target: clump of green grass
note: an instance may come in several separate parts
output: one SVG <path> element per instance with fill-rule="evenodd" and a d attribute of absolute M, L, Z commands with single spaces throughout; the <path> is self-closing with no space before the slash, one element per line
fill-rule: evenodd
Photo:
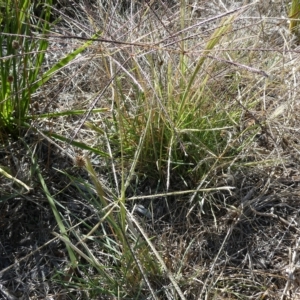
<path fill-rule="evenodd" d="M 1 24 L 2 32 L 0 39 L 0 53 L 1 57 L 0 66 L 1 78 L 0 101 L 0 124 L 2 133 L 6 131 L 11 134 L 18 132 L 28 117 L 31 101 L 31 96 L 34 91 L 33 85 L 39 78 L 44 56 L 48 46 L 48 41 L 44 38 L 37 39 L 33 36 L 39 31 L 40 34 L 48 34 L 50 26 L 49 22 L 51 13 L 51 1 L 46 5 L 34 29 L 31 23 L 32 11 L 32 6 L 30 1 L 7 1 L 4 8 L 3 19 Z"/>
<path fill-rule="evenodd" d="M 217 98 L 213 91 L 214 85 L 210 79 L 220 70 L 209 57 L 218 53 L 218 46 L 228 42 L 231 37 L 232 25 L 236 15 L 232 15 L 218 19 L 218 26 L 201 43 L 201 51 L 193 52 L 189 43 L 182 34 L 179 38 L 174 51 L 163 47 L 156 49 L 155 45 L 157 37 L 155 31 L 150 32 L 150 42 L 133 44 L 133 52 L 122 51 L 122 46 L 116 50 L 102 47 L 99 55 L 106 77 L 111 79 L 103 89 L 110 89 L 111 107 L 111 117 L 100 116 L 96 126 L 92 119 L 85 123 L 99 142 L 94 148 L 106 146 L 106 153 L 110 156 L 104 160 L 111 165 L 111 189 L 115 191 L 107 195 L 104 191 L 102 184 L 88 158 L 85 167 L 89 174 L 98 197 L 93 197 L 96 208 L 106 216 L 100 220 L 101 226 L 105 223 L 110 227 L 109 237 L 104 225 L 100 230 L 105 230 L 107 237 L 96 242 L 103 243 L 106 255 L 111 256 L 117 268 L 108 269 L 105 261 L 100 261 L 96 278 L 107 285 L 106 294 L 137 298 L 148 293 L 158 299 L 155 288 L 157 280 L 163 282 L 162 289 L 165 282 L 170 282 L 173 298 L 186 299 L 180 287 L 180 280 L 171 273 L 166 265 L 167 261 L 162 257 L 139 223 L 128 210 L 128 192 L 134 178 L 144 177 L 156 178 L 164 182 L 164 190 L 176 189 L 176 184 L 181 191 L 183 186 L 196 192 L 192 185 L 206 177 L 208 173 L 219 172 L 231 163 L 238 150 L 229 144 L 235 140 L 224 138 L 224 131 L 233 132 L 240 114 L 241 107 L 235 103 L 228 103 L 229 110 L 223 110 L 227 100 L 226 96 Z M 186 21 L 188 10 L 183 4 L 180 8 L 180 23 L 183 29 L 187 27 Z M 73 248 L 79 256 L 90 262 L 90 248 L 84 240 L 85 254 Z M 78 279 L 77 284 L 88 291 L 95 291 L 94 279 L 83 285 Z M 232 85 L 229 89 L 232 93 L 236 93 L 236 85 Z M 50 136 L 63 140 L 64 138 L 50 133 Z M 147 49 L 152 47 L 154 53 L 147 53 Z M 97 292 L 105 294 L 103 290 Z"/>
<path fill-rule="evenodd" d="M 234 15 L 223 20 L 214 32 L 208 39 L 198 59 L 191 59 L 188 53 L 188 42 L 180 42 L 178 53 L 162 49 L 152 54 L 132 56 L 132 71 L 116 79 L 112 87 L 114 96 L 113 119 L 104 121 L 106 128 L 115 128 L 117 134 L 108 132 L 108 141 L 115 150 L 115 145 L 122 146 L 116 151 L 120 151 L 125 162 L 132 161 L 131 170 L 140 173 L 145 173 L 149 176 L 164 178 L 167 173 L 168 181 L 175 174 L 179 174 L 184 178 L 189 177 L 197 182 L 214 164 L 216 159 L 220 159 L 220 164 L 224 163 L 228 157 L 237 153 L 228 147 L 227 141 L 222 136 L 222 132 L 233 128 L 239 115 L 240 108 L 234 107 L 232 111 L 224 111 L 223 106 L 227 100 L 223 98 L 215 99 L 208 82 L 210 78 L 206 72 L 218 72 L 207 59 L 207 53 L 214 53 L 214 48 L 230 30 Z M 129 100 L 133 106 L 124 104 L 129 97 L 124 86 L 126 78 L 130 81 L 134 78 L 131 88 L 134 93 L 134 100 Z M 164 52 L 164 57 L 160 58 L 159 51 Z"/>
<path fill-rule="evenodd" d="M 0 38 L 0 116 L 1 136 L 5 133 L 18 137 L 22 129 L 30 124 L 31 120 L 38 118 L 33 107 L 32 95 L 48 81 L 59 70 L 63 68 L 75 58 L 79 54 L 86 49 L 90 42 L 86 42 L 54 64 L 46 71 L 44 64 L 44 59 L 48 46 L 49 41 L 47 36 L 51 33 L 51 26 L 50 22 L 51 18 L 52 0 L 37 2 L 33 4 L 29 1 L 8 1 L 2 4 L 2 8 L 3 22 L 1 23 L 2 31 Z M 39 16 L 35 16 L 33 11 L 42 5 Z M 72 112 L 67 112 L 64 114 L 75 114 Z"/>
<path fill-rule="evenodd" d="M 176 197 L 175 189 L 190 196 L 182 198 L 180 209 L 190 212 L 199 207 L 200 212 L 212 217 L 217 228 L 219 223 L 218 215 L 220 211 L 229 209 L 222 201 L 214 198 L 217 192 L 216 181 L 221 177 L 231 176 L 231 171 L 243 164 L 255 164 L 246 154 L 258 133 L 264 128 L 265 122 L 261 122 L 250 114 L 251 124 L 243 126 L 241 117 L 253 109 L 259 109 L 260 99 L 265 90 L 272 88 L 272 82 L 268 86 L 267 73 L 256 67 L 263 61 L 264 65 L 272 64 L 275 54 L 257 55 L 249 50 L 250 55 L 241 55 L 245 50 L 243 38 L 239 36 L 236 21 L 239 11 L 214 19 L 216 23 L 214 29 L 203 34 L 195 32 L 200 41 L 195 41 L 180 33 L 190 27 L 190 10 L 182 4 L 176 17 L 179 34 L 172 34 L 160 22 L 162 17 L 154 14 L 148 6 L 143 12 L 149 17 L 152 30 L 144 30 L 142 21 L 127 26 L 133 26 L 127 41 L 121 31 L 115 31 L 116 35 L 120 34 L 119 47 L 111 47 L 107 44 L 95 49 L 95 55 L 101 58 L 99 65 L 102 77 L 111 79 L 105 87 L 109 92 L 102 99 L 111 109 L 111 115 L 105 117 L 100 116 L 94 124 L 92 119 L 85 123 L 98 142 L 98 147 L 105 147 L 109 157 L 105 160 L 111 171 L 110 184 L 115 193 L 110 202 L 116 204 L 118 208 L 113 222 L 119 226 L 120 234 L 114 234 L 115 245 L 122 245 L 123 253 L 115 251 L 113 256 L 118 262 L 119 268 L 109 273 L 114 283 L 110 292 L 116 296 L 114 288 L 120 284 L 119 279 L 125 277 L 129 285 L 124 284 L 123 297 L 132 297 L 138 299 L 142 293 L 150 295 L 166 288 L 164 282 L 171 283 L 163 296 L 171 292 L 174 299 L 185 299 L 182 289 L 191 278 L 198 277 L 202 269 L 201 265 L 185 277 L 180 271 L 182 267 L 178 262 L 171 263 L 156 250 L 169 244 L 158 245 L 143 234 L 143 230 L 127 210 L 131 205 L 130 201 L 172 196 Z M 147 178 L 151 188 L 160 184 L 162 193 L 129 197 L 134 180 L 138 181 Z M 199 292 L 200 296 L 219 294 L 218 288 L 206 291 L 206 286 L 214 286 L 214 281 L 208 276 Z M 97 187 L 101 182 L 95 175 L 88 162 L 87 167 L 100 200 L 103 194 Z M 231 234 L 230 226 L 223 244 L 215 258 L 214 264 L 218 258 Z M 114 23 L 114 7 L 111 8 L 107 31 Z M 130 289 L 130 286 L 135 280 L 144 282 L 139 287 Z M 123 245 L 127 241 L 141 251 L 134 252 L 130 247 Z M 232 182 L 223 185 L 229 195 Z M 156 272 L 161 283 L 156 290 L 157 284 L 154 276 Z M 134 269 L 134 277 L 125 266 L 129 266 Z M 245 44 L 252 46 L 247 36 Z M 106 240 L 105 245 L 111 245 L 112 241 Z M 178 257 L 185 258 L 186 253 L 180 256 L 177 251 Z M 170 275 L 164 278 L 162 271 Z M 92 282 L 87 288 L 94 289 Z M 154 259 L 154 267 L 149 263 Z M 132 233 L 138 231 L 138 237 Z M 116 15 L 117 23 L 120 16 Z M 144 36 L 140 34 L 143 28 Z M 192 240 L 187 248 L 192 246 Z"/>

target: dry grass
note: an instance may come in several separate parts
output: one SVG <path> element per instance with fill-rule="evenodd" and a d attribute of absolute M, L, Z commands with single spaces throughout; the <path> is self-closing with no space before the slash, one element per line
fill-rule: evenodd
<path fill-rule="evenodd" d="M 37 91 L 33 100 L 34 121 L 19 140 L 2 141 L 0 166 L 32 189 L 28 191 L 17 182 L 1 176 L 0 271 L 0 291 L 4 299 L 299 299 L 299 181 L 300 142 L 299 127 L 299 48 L 297 40 L 289 33 L 287 20 L 288 8 L 278 4 L 266 5 L 264 1 L 247 5 L 236 1 L 216 1 L 174 4 L 158 0 L 154 5 L 145 4 L 122 11 L 112 5 L 104 6 L 104 1 L 76 4 L 72 8 L 63 7 L 56 12 L 65 18 L 58 23 L 50 36 L 45 69 L 51 67 L 56 61 L 82 44 L 82 38 L 101 32 L 96 41 Z M 68 234 L 62 235 L 49 207 L 52 200 Z M 77 262 L 70 266 L 70 254 L 73 250 Z M 105 112 L 91 113 L 96 108 L 104 108 Z M 73 112 L 65 116 L 57 115 L 63 111 Z M 74 110 L 85 110 L 84 114 L 76 114 Z M 51 117 L 39 116 L 46 113 Z"/>

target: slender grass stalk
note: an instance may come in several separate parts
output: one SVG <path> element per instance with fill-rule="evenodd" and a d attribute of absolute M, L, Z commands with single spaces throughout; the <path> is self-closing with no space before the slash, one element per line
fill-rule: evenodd
<path fill-rule="evenodd" d="M 34 171 L 36 172 L 42 187 L 47 198 L 52 211 L 57 223 L 60 230 L 61 235 L 63 236 L 66 242 L 65 244 L 68 252 L 72 268 L 78 267 L 77 266 L 78 262 L 76 256 L 74 252 L 70 246 L 70 242 L 69 237 L 68 237 L 66 228 L 56 206 L 56 201 L 49 191 L 45 181 L 34 156 L 33 153 L 31 157 L 31 158 Z"/>
<path fill-rule="evenodd" d="M 76 56 L 86 49 L 89 46 L 93 43 L 93 39 L 97 38 L 99 36 L 100 32 L 98 32 L 92 36 L 90 40 L 86 42 L 81 46 L 76 49 L 72 52 L 69 53 L 63 58 L 58 62 L 51 67 L 48 71 L 46 71 L 40 79 L 32 85 L 32 90 L 34 91 L 38 88 L 42 86 L 44 84 L 50 79 L 51 79 L 56 72 L 64 67 L 69 63 L 76 58 Z"/>
<path fill-rule="evenodd" d="M 193 73 L 190 78 L 189 77 L 188 83 L 183 95 L 180 107 L 179 108 L 179 115 L 181 115 L 185 106 L 185 103 L 191 91 L 192 84 L 194 83 L 196 77 L 204 63 L 207 58 L 207 56 L 214 47 L 220 42 L 222 38 L 231 28 L 232 23 L 235 17 L 235 15 L 223 19 L 220 25 L 213 33 L 203 50 L 203 55 L 200 57 L 198 62 Z"/>
<path fill-rule="evenodd" d="M 119 211 L 117 215 L 113 212 L 106 214 L 106 220 L 112 229 L 114 238 L 118 245 L 121 246 L 121 253 L 118 259 L 121 263 L 121 271 L 124 275 L 126 280 L 126 285 L 132 289 L 131 283 L 132 284 L 136 281 L 136 277 L 140 278 L 144 277 L 147 282 L 146 276 L 156 275 L 160 273 L 158 264 L 154 262 L 149 252 L 148 246 L 140 239 L 139 235 L 134 234 L 131 236 L 127 229 L 128 212 L 125 206 L 125 200 L 115 199 L 115 206 L 117 205 Z M 97 204 L 99 210 L 105 210 L 110 204 L 108 201 L 107 195 L 92 166 L 88 158 L 86 158 L 86 169 L 88 172 L 95 187 L 96 192 L 100 201 L 98 205 Z M 133 249 L 131 245 L 132 241 L 135 245 Z M 142 265 L 144 269 L 141 271 Z"/>
<path fill-rule="evenodd" d="M 6 2 L 6 9 L 3 18 L 3 29 L 0 38 L 0 82 L 1 86 L 0 93 L 0 123 L 2 130 L 15 133 L 19 130 L 28 113 L 31 101 L 32 87 L 33 82 L 36 81 L 43 64 L 45 52 L 48 46 L 48 39 L 35 40 L 30 37 L 34 34 L 30 22 L 32 11 L 32 6 L 31 1 L 21 0 L 19 1 L 13 0 Z M 39 19 L 44 21 L 39 21 L 35 27 L 43 34 L 48 34 L 50 26 L 50 17 L 52 0 L 47 0 L 43 12 Z"/>

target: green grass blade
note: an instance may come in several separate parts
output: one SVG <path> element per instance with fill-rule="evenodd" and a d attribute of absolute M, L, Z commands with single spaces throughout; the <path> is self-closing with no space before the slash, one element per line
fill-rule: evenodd
<path fill-rule="evenodd" d="M 298 30 L 299 23 L 300 7 L 300 0 L 292 0 L 289 16 L 290 20 L 289 29 L 290 31 L 297 34 Z"/>
<path fill-rule="evenodd" d="M 48 189 L 45 181 L 39 169 L 39 167 L 35 159 L 32 154 L 31 160 L 32 158 L 32 162 L 35 172 L 37 173 L 38 177 L 51 208 L 55 218 L 60 230 L 60 232 L 65 239 L 69 243 L 65 243 L 69 256 L 72 266 L 72 267 L 76 267 L 77 265 L 77 260 L 75 254 L 70 246 L 70 241 L 67 235 L 67 231 L 64 225 L 56 206 L 55 201 L 55 200 L 50 193 Z"/>
<path fill-rule="evenodd" d="M 32 86 L 32 92 L 36 91 L 39 87 L 46 83 L 53 75 L 57 71 L 65 66 L 74 59 L 79 54 L 83 51 L 89 46 L 93 43 L 93 39 L 97 38 L 100 34 L 98 33 L 94 35 L 93 35 L 90 40 L 83 44 L 83 45 L 72 52 L 68 54 L 57 63 L 45 73 L 41 79 Z"/>
<path fill-rule="evenodd" d="M 194 71 L 189 80 L 183 96 L 181 105 L 179 111 L 179 115 L 181 115 L 181 113 L 184 107 L 185 102 L 197 75 L 198 74 L 200 69 L 204 63 L 207 57 L 206 56 L 220 41 L 222 38 L 224 34 L 230 30 L 233 21 L 235 17 L 235 15 L 233 15 L 228 18 L 224 18 L 222 21 L 221 25 L 214 31 L 204 49 L 203 50 L 203 56 L 201 56 L 198 62 Z"/>
<path fill-rule="evenodd" d="M 91 147 L 82 142 L 72 141 L 70 144 L 79 148 L 83 150 L 87 150 L 99 155 L 103 157 L 110 157 L 109 154 L 102 151 L 96 148 Z M 61 141 L 69 143 L 70 141 L 68 138 L 64 137 L 49 131 L 44 131 L 43 133 L 48 136 L 51 137 L 55 138 Z"/>

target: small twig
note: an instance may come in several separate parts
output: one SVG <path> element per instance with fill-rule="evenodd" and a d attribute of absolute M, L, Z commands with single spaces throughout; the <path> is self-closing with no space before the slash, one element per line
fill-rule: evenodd
<path fill-rule="evenodd" d="M 122 69 L 121 66 L 110 79 L 107 84 L 106 86 L 98 96 L 94 99 L 85 115 L 82 120 L 80 124 L 75 131 L 72 137 L 69 141 L 69 144 L 71 144 L 84 124 L 92 111 L 99 100 L 109 87 L 110 85 L 118 74 Z M 121 65 L 125 65 L 130 59 L 130 56 L 129 58 Z"/>
<path fill-rule="evenodd" d="M 291 227 L 297 231 L 300 232 L 300 229 L 299 229 L 295 226 L 283 218 L 273 213 L 265 213 L 259 212 L 256 210 L 250 205 L 250 209 L 257 215 L 268 217 L 269 217 L 280 220 L 281 222 L 289 227 Z"/>
<path fill-rule="evenodd" d="M 232 61 L 224 59 L 210 55 L 207 55 L 207 57 L 213 59 L 217 61 L 226 63 L 237 67 L 240 68 L 244 69 L 250 72 L 259 74 L 265 77 L 269 77 L 269 76 L 265 71 L 255 68 L 239 63 Z"/>

